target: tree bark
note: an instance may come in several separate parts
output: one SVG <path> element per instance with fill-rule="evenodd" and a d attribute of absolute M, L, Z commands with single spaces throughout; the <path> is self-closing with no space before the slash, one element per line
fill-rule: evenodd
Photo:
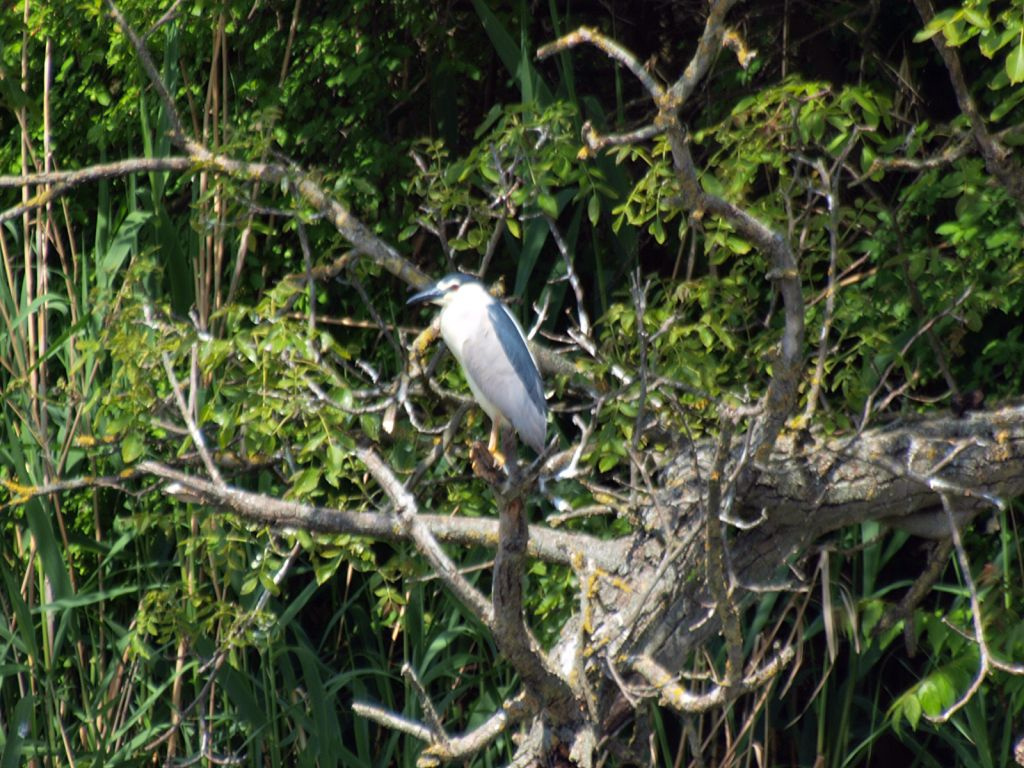
<path fill-rule="evenodd" d="M 779 440 L 767 465 L 758 468 L 752 485 L 734 504 L 734 516 L 753 525 L 747 530 L 735 528 L 725 544 L 736 600 L 752 589 L 801 589 L 799 563 L 815 552 L 815 543 L 843 527 L 876 520 L 938 539 L 950 535 L 940 493 L 952 498 L 962 520 L 1003 504 L 1003 499 L 1024 493 L 1024 407 L 1017 404 L 961 418 L 943 416 L 879 427 L 854 436 L 804 442 L 792 435 Z M 643 512 L 644 524 L 630 542 L 630 550 L 613 579 L 603 579 L 592 605 L 594 630 L 587 640 L 593 684 L 602 687 L 601 703 L 605 713 L 616 705 L 619 682 L 605 672 L 611 665 L 620 671 L 619 678 L 630 679 L 629 659 L 653 659 L 665 669 L 679 672 L 683 660 L 721 630 L 704 575 L 704 480 L 712 469 L 713 451 L 709 445 L 694 449 L 681 448 L 677 461 L 663 473 L 659 499 Z"/>

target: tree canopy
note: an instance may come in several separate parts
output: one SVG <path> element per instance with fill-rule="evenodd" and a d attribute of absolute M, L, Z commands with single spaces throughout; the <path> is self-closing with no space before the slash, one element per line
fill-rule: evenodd
<path fill-rule="evenodd" d="M 1024 154 L 1024 18 L 1017 3 L 845 3 L 708 1 L 582 4 L 353 2 L 22 2 L 1 17 L 0 383 L 4 392 L 0 473 L 0 768 L 16 765 L 692 765 L 1024 765 L 1024 555 L 1018 535 L 1024 479 Z M 481 447 L 490 426 L 427 313 L 404 305 L 410 290 L 454 269 L 478 275 L 523 323 L 544 377 L 550 416 L 547 450 L 495 466 Z"/>

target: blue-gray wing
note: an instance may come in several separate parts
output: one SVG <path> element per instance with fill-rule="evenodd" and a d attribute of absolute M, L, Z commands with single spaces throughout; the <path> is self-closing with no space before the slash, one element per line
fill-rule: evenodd
<path fill-rule="evenodd" d="M 484 328 L 474 329 L 462 346 L 461 361 L 466 374 L 478 396 L 482 395 L 516 431 L 524 441 L 538 453 L 543 451 L 546 441 L 547 414 L 541 378 L 522 331 L 513 317 L 499 301 L 489 303 Z"/>

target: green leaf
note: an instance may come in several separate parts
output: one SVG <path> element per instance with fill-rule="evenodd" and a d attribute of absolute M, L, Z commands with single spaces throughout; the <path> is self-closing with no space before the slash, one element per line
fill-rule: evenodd
<path fill-rule="evenodd" d="M 136 209 L 128 214 L 121 223 L 108 249 L 98 259 L 96 275 L 97 282 L 104 288 L 111 286 L 122 268 L 124 261 L 135 248 L 137 243 L 137 238 L 142 228 L 152 217 L 152 213 Z"/>
<path fill-rule="evenodd" d="M 551 97 L 550 89 L 526 57 L 528 52 L 527 48 L 516 44 L 499 17 L 484 0 L 473 0 L 473 5 L 489 38 L 495 51 L 510 74 L 518 82 L 525 103 L 535 100 L 542 104 L 550 103 Z"/>
<path fill-rule="evenodd" d="M 14 768 L 25 763 L 21 762 L 28 754 L 23 750 L 25 738 L 32 734 L 32 708 L 34 704 L 34 697 L 30 693 L 21 698 L 14 708 L 13 715 L 5 719 L 9 730 L 4 736 L 2 753 L 0 753 L 0 768 Z"/>
<path fill-rule="evenodd" d="M 145 449 L 145 445 L 143 440 L 139 434 L 134 432 L 127 435 L 121 443 L 121 457 L 123 462 L 127 464 L 135 462 L 143 453 Z"/>
<path fill-rule="evenodd" d="M 90 591 L 79 594 L 73 594 L 63 598 L 49 602 L 40 604 L 35 610 L 40 613 L 56 612 L 64 609 L 79 608 L 106 601 L 110 601 L 127 594 L 134 594 L 139 592 L 139 587 L 135 585 L 124 585 L 110 589 Z"/>
<path fill-rule="evenodd" d="M 541 211 L 552 218 L 557 218 L 558 214 L 558 207 L 557 202 L 554 196 L 544 193 L 540 193 L 537 198 L 537 203 Z"/>
<path fill-rule="evenodd" d="M 332 471 L 339 474 L 343 468 L 343 463 L 347 453 L 337 443 L 333 442 L 328 447 L 326 456 L 327 458 L 327 467 Z"/>
<path fill-rule="evenodd" d="M 498 171 L 489 164 L 482 164 L 479 170 L 482 176 L 489 182 L 496 184 L 500 181 L 500 175 Z"/>
<path fill-rule="evenodd" d="M 291 490 L 292 497 L 303 497 L 308 495 L 318 487 L 321 475 L 321 471 L 317 468 L 310 467 L 298 473 L 295 477 Z"/>
<path fill-rule="evenodd" d="M 988 29 L 991 23 L 983 11 L 965 6 L 962 10 L 965 19 L 972 25 L 981 29 Z"/>
<path fill-rule="evenodd" d="M 910 725 L 912 729 L 916 730 L 922 713 L 921 705 L 918 699 L 912 695 L 906 697 L 903 703 L 902 713 Z"/>
<path fill-rule="evenodd" d="M 664 243 L 666 239 L 666 235 L 664 227 L 660 217 L 655 217 L 652 221 L 649 230 L 659 245 Z"/>
<path fill-rule="evenodd" d="M 749 242 L 739 237 L 731 235 L 725 237 L 725 245 L 734 253 L 740 255 L 744 255 L 750 252 L 751 246 Z"/>
<path fill-rule="evenodd" d="M 996 121 L 1000 120 L 1007 114 L 1018 106 L 1024 99 L 1024 88 L 1018 88 L 1013 90 L 994 107 L 990 116 L 991 121 Z M 1004 70 L 999 72 L 1000 79 L 1006 77 Z"/>
<path fill-rule="evenodd" d="M 597 194 L 593 194 L 588 201 L 588 217 L 592 226 L 597 226 L 600 216 L 600 202 Z"/>
<path fill-rule="evenodd" d="M 1011 83 L 1015 85 L 1024 81 L 1024 34 L 1022 34 L 1021 40 L 1008 56 L 1006 62 L 1005 67 L 1007 75 Z"/>
<path fill-rule="evenodd" d="M 962 9 L 954 8 L 950 8 L 935 14 L 925 27 L 913 37 L 913 42 L 922 42 L 929 39 L 939 32 L 956 19 L 962 17 Z"/>
<path fill-rule="evenodd" d="M 990 28 L 979 36 L 979 49 L 985 57 L 991 59 L 997 51 L 1014 40 L 1019 37 L 1020 33 L 1015 29 L 1006 29 L 998 30 Z"/>

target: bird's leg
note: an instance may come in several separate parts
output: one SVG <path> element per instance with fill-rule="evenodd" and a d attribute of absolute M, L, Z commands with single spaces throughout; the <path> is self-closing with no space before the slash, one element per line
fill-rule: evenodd
<path fill-rule="evenodd" d="M 501 450 L 506 458 L 504 466 L 507 474 L 511 477 L 518 474 L 517 448 L 515 432 L 512 428 L 506 426 L 501 432 Z"/>
<path fill-rule="evenodd" d="M 503 466 L 506 464 L 506 457 L 499 448 L 500 428 L 500 421 L 493 421 L 488 445 L 488 449 L 498 465 Z"/>

